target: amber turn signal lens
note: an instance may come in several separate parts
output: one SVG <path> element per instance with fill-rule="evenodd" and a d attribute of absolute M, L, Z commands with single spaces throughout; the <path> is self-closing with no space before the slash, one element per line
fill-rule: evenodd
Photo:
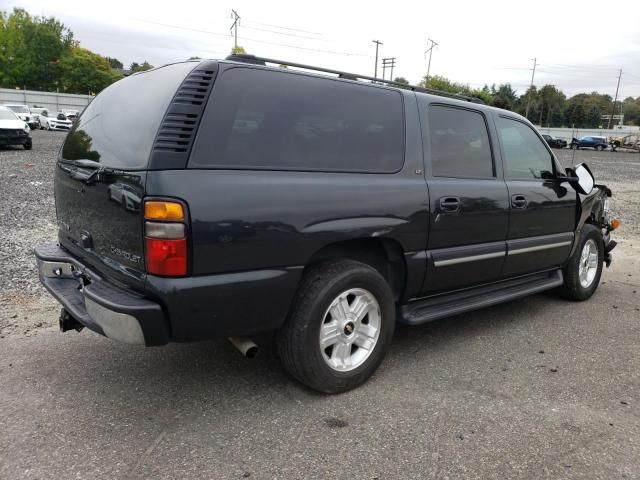
<path fill-rule="evenodd" d="M 158 201 L 147 201 L 144 205 L 145 219 L 152 220 L 159 220 L 180 221 L 184 221 L 184 211 L 182 205 L 176 202 Z"/>
<path fill-rule="evenodd" d="M 621 220 L 617 219 L 619 218 L 615 218 L 611 220 L 610 225 L 611 229 L 614 230 L 620 227 L 621 225 Z"/>

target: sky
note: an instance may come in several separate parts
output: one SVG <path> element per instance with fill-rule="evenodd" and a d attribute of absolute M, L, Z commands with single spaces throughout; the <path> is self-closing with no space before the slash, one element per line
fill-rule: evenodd
<path fill-rule="evenodd" d="M 427 72 L 429 38 L 438 43 L 432 52 L 430 75 L 440 75 L 475 88 L 493 84 L 510 83 L 519 95 L 530 85 L 534 58 L 537 64 L 534 85 L 554 84 L 568 95 L 596 91 L 614 96 L 619 72 L 622 68 L 619 98 L 640 97 L 640 0 L 619 0 L 610 5 L 601 1 L 465 1 L 376 2 L 326 0 L 314 2 L 286 0 L 188 0 L 174 1 L 102 0 L 24 1 L 2 0 L 3 9 L 24 8 L 33 15 L 55 16 L 71 29 L 82 46 L 103 55 L 117 58 L 126 65 L 147 60 L 156 66 L 197 56 L 204 58 L 224 58 L 233 46 L 231 10 L 235 9 L 240 16 L 237 42 L 251 54 L 373 76 L 375 64 L 375 40 L 381 41 L 379 59 L 395 57 L 396 65 L 393 74 L 417 84 Z"/>

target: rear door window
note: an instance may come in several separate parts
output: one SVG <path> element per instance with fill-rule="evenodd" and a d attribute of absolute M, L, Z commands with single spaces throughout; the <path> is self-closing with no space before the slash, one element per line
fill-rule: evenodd
<path fill-rule="evenodd" d="M 432 104 L 429 108 L 429 136 L 431 147 L 431 163 L 433 176 L 438 177 L 471 178 L 493 178 L 495 174 L 490 142 L 484 115 L 478 112 L 459 108 Z"/>
<path fill-rule="evenodd" d="M 232 168 L 348 172 L 391 173 L 399 171 L 403 165 L 404 151 L 404 126 L 401 94 L 397 91 L 286 72 L 236 67 L 225 71 L 217 80 L 201 124 L 189 165 L 192 168 Z"/>

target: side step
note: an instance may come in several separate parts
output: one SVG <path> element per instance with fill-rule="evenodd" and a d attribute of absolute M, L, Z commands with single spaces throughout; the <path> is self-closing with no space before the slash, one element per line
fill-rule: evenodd
<path fill-rule="evenodd" d="M 563 282 L 562 270 L 539 273 L 455 292 L 430 297 L 411 302 L 401 307 L 398 322 L 410 325 L 416 325 L 442 318 L 489 306 L 530 295 L 560 286 Z"/>

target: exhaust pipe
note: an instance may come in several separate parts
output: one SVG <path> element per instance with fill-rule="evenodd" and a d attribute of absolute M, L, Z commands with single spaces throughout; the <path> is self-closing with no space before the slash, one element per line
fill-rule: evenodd
<path fill-rule="evenodd" d="M 239 352 L 244 356 L 248 358 L 254 358 L 257 354 L 260 348 L 252 340 L 246 337 L 228 337 L 228 339 Z"/>

